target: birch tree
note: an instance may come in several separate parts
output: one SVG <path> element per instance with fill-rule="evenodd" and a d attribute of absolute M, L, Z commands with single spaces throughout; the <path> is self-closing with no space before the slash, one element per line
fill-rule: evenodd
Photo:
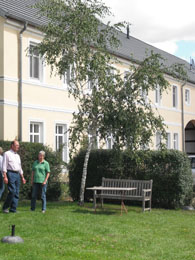
<path fill-rule="evenodd" d="M 113 26 L 109 21 L 106 25 L 101 22 L 105 17 L 111 15 L 109 8 L 98 0 L 41 0 L 35 5 L 41 16 L 47 17 L 47 23 L 40 28 L 45 35 L 41 43 L 36 48 L 53 71 L 62 77 L 69 72 L 72 76 L 69 80 L 68 92 L 74 97 L 78 104 L 78 111 L 73 114 L 73 120 L 70 129 L 70 141 L 73 153 L 76 151 L 84 135 L 91 135 L 84 162 L 80 193 L 80 204 L 83 205 L 88 162 L 91 149 L 93 144 L 97 138 L 103 142 L 112 135 L 115 149 L 122 149 L 125 147 L 132 151 L 145 147 L 151 142 L 152 137 L 156 131 L 161 132 L 162 136 L 165 136 L 165 127 L 163 123 L 163 118 L 156 113 L 152 107 L 151 101 L 146 98 L 147 94 L 158 86 L 162 92 L 170 86 L 164 76 L 165 68 L 161 57 L 157 54 L 152 54 L 141 63 L 129 68 L 129 73 L 124 75 L 116 69 L 114 65 L 120 63 L 111 53 L 119 47 L 120 43 L 118 33 L 124 25 L 124 23 L 114 24 Z"/>

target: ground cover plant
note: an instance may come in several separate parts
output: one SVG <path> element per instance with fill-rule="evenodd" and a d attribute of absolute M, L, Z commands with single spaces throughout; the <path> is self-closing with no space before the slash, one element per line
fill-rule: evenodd
<path fill-rule="evenodd" d="M 13 245 L 0 243 L 0 260 L 36 260 L 65 259 L 70 260 L 74 259 L 105 260 L 109 259 L 116 260 L 122 259 L 143 260 L 195 260 L 195 212 L 184 211 L 180 210 L 172 210 L 154 209 L 150 212 L 142 213 L 141 208 L 135 207 L 128 207 L 128 213 L 120 216 L 120 205 L 112 205 L 106 204 L 104 210 L 99 209 L 95 215 L 90 202 L 81 208 L 76 203 L 68 202 L 49 202 L 46 214 L 42 214 L 40 204 L 38 204 L 37 211 L 30 213 L 29 206 L 29 201 L 20 203 L 17 214 L 6 214 L 0 213 L 0 238 L 10 234 L 10 225 L 16 224 L 16 235 L 21 236 L 24 240 L 24 244 L 17 244 Z"/>

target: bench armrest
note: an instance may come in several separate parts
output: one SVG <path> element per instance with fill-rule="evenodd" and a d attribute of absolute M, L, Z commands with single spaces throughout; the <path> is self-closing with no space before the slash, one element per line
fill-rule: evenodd
<path fill-rule="evenodd" d="M 149 192 L 148 196 L 151 196 L 151 191 L 153 190 L 149 189 L 143 189 L 142 192 L 142 196 L 145 197 L 147 192 L 148 194 Z"/>

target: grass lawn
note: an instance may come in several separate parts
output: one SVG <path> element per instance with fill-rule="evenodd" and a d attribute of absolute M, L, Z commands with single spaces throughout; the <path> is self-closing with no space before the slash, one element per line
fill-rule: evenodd
<path fill-rule="evenodd" d="M 31 259 L 36 260 L 75 259 L 73 260 L 81 259 L 90 260 L 115 259 L 152 260 L 191 260 L 195 259 L 195 212 L 154 209 L 150 212 L 142 213 L 140 207 L 128 207 L 128 213 L 120 216 L 120 205 L 105 205 L 105 210 L 98 210 L 95 215 L 92 209 L 92 204 L 86 204 L 84 208 L 80 208 L 76 203 L 66 202 L 48 203 L 47 213 L 43 214 L 41 212 L 40 203 L 38 203 L 36 212 L 30 212 L 29 207 L 29 202 L 23 202 L 19 205 L 17 214 L 6 214 L 0 213 L 0 238 L 11 234 L 10 225 L 16 224 L 16 235 L 21 236 L 24 240 L 24 244 L 6 244 L 0 243 L 0 260 L 20 260 Z"/>

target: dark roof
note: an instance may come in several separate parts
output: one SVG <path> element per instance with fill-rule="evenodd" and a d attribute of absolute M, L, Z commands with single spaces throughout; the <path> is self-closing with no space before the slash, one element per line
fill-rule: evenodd
<path fill-rule="evenodd" d="M 44 24 L 48 20 L 43 17 L 41 17 L 37 14 L 37 10 L 34 8 L 31 7 L 40 0 L 0 0 L 0 15 L 6 17 L 12 18 L 21 21 L 26 21 L 30 24 L 35 26 L 39 26 Z"/>
<path fill-rule="evenodd" d="M 159 53 L 165 60 L 166 65 L 169 66 L 175 63 L 184 64 L 187 69 L 188 73 L 189 81 L 195 84 L 195 73 L 190 70 L 190 64 L 184 60 L 181 59 L 173 55 L 159 49 L 146 43 L 131 36 L 130 36 L 129 40 L 126 36 L 126 34 L 119 32 L 118 36 L 121 42 L 121 46 L 116 50 L 113 51 L 113 53 L 120 57 L 128 60 L 141 61 L 146 57 L 146 53 L 150 54 L 152 50 L 155 53 Z M 47 19 L 38 15 L 36 9 L 32 8 L 32 5 L 36 3 L 36 2 L 40 0 L 0 0 L 0 16 L 7 17 L 18 20 L 23 22 L 26 21 L 30 24 L 38 27 L 46 23 Z"/>

